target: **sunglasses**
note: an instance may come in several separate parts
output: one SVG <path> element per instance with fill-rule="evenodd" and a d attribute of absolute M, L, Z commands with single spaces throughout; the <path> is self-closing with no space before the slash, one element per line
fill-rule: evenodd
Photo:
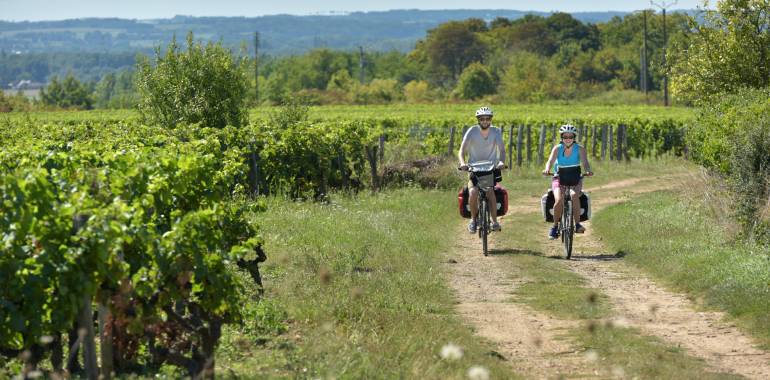
<path fill-rule="evenodd" d="M 573 139 L 576 137 L 573 135 L 569 135 L 571 136 L 562 136 L 562 139 Z"/>
<path fill-rule="evenodd" d="M 481 121 L 490 121 L 493 119 L 490 117 L 479 117 L 478 120 Z"/>

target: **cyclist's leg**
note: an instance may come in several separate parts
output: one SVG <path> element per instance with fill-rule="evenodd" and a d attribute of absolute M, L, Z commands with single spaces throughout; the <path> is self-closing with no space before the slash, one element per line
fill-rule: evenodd
<path fill-rule="evenodd" d="M 486 193 L 487 195 L 488 204 L 490 205 L 489 210 L 490 208 L 490 213 L 493 223 L 497 222 L 496 200 L 496 196 L 494 190 L 494 188 L 489 188 Z"/>
<path fill-rule="evenodd" d="M 554 199 L 555 201 L 553 209 L 554 225 L 558 225 L 561 219 L 563 208 L 563 196 L 562 198 L 563 189 L 559 183 L 558 178 L 555 178 L 552 183 L 552 191 L 554 195 Z"/>
<path fill-rule="evenodd" d="M 471 212 L 471 216 L 472 220 L 476 220 L 478 213 L 478 204 L 479 192 L 477 187 L 475 187 L 470 180 L 468 184 L 469 194 L 469 207 Z"/>

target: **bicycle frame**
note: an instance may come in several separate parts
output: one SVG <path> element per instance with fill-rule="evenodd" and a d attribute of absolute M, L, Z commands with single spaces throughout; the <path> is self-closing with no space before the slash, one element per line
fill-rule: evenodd
<path fill-rule="evenodd" d="M 478 191 L 479 197 L 477 207 L 477 217 L 476 221 L 477 231 L 482 242 L 482 247 L 484 256 L 488 256 L 488 236 L 491 231 L 491 213 L 489 209 L 489 203 L 487 199 L 487 191 L 494 191 L 494 178 L 492 181 L 492 186 L 487 188 L 483 186 L 476 185 L 474 186 Z M 468 169 L 471 173 L 492 171 L 490 170 L 494 168 L 493 162 L 487 162 L 483 163 L 479 163 L 476 167 L 472 166 Z M 485 166 L 489 168 L 479 169 Z"/>

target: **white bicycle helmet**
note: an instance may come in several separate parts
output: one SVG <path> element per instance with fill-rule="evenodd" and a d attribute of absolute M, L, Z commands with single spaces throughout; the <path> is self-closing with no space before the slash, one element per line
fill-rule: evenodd
<path fill-rule="evenodd" d="M 493 115 L 493 111 L 488 107 L 485 106 L 480 108 L 475 112 L 475 114 L 477 118 L 481 116 L 488 116 L 492 117 Z"/>
<path fill-rule="evenodd" d="M 577 135 L 577 131 L 576 127 L 570 124 L 564 124 L 566 125 L 562 125 L 559 129 L 559 134 L 560 136 L 565 133 L 570 133 L 574 135 Z"/>

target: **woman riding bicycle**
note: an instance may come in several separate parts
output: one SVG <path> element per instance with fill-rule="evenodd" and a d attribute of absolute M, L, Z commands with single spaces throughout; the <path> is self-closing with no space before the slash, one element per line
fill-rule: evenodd
<path fill-rule="evenodd" d="M 480 162 L 491 162 L 494 168 L 499 170 L 505 166 L 505 149 L 502 136 L 502 131 L 498 128 L 492 126 L 493 111 L 487 107 L 480 107 L 475 114 L 479 124 L 468 129 L 464 136 L 458 154 L 460 170 L 468 170 L 470 165 Z M 471 180 L 468 185 L 469 191 L 469 204 L 472 217 L 467 229 L 471 233 L 475 233 L 477 227 L 476 223 L 479 191 Z M 499 232 L 501 228 L 497 220 L 497 214 L 496 207 L 491 207 L 491 214 L 492 222 L 491 229 Z M 487 191 L 487 198 L 490 205 L 497 205 L 494 191 Z M 468 160 L 464 159 L 467 154 Z"/>
<path fill-rule="evenodd" d="M 552 184 L 552 188 L 555 200 L 554 209 L 553 207 L 554 224 L 550 229 L 548 236 L 551 240 L 556 239 L 559 235 L 559 223 L 563 209 L 563 193 L 566 191 L 567 187 L 560 184 L 558 172 L 558 168 L 568 168 L 575 167 L 579 168 L 581 164 L 585 170 L 584 176 L 592 176 L 593 174 L 591 170 L 586 149 L 575 142 L 577 135 L 577 130 L 573 125 L 567 124 L 561 126 L 559 130 L 561 141 L 552 150 L 543 172 L 544 175 L 550 175 L 552 169 L 554 174 Z M 577 184 L 573 186 L 570 194 L 573 205 L 579 205 L 579 198 L 582 191 L 582 177 Z M 573 207 L 573 218 L 576 222 L 575 227 L 575 232 L 580 233 L 585 232 L 585 228 L 579 223 L 580 217 L 580 207 Z"/>

